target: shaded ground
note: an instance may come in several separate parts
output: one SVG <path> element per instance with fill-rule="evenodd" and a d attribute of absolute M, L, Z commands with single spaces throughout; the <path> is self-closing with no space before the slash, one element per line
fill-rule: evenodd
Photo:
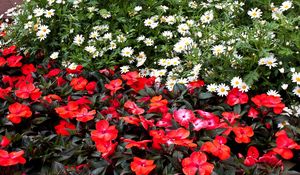
<path fill-rule="evenodd" d="M 6 10 L 15 6 L 15 4 L 19 4 L 23 1 L 21 0 L 0 0 L 0 15 L 4 13 Z"/>

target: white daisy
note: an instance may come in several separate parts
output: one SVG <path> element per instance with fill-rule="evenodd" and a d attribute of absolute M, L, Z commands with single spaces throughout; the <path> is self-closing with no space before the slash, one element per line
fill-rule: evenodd
<path fill-rule="evenodd" d="M 296 86 L 293 91 L 293 93 L 299 97 L 300 97 L 300 87 L 298 86 Z"/>
<path fill-rule="evenodd" d="M 221 96 L 227 96 L 228 95 L 228 91 L 230 90 L 229 86 L 228 86 L 223 83 L 217 86 L 217 90 L 216 90 L 218 95 Z"/>
<path fill-rule="evenodd" d="M 231 85 L 234 89 L 235 88 L 239 87 L 242 83 L 242 79 L 239 77 L 234 77 L 231 81 Z"/>
<path fill-rule="evenodd" d="M 86 46 L 85 49 L 85 51 L 89 52 L 90 54 L 94 54 L 96 51 L 96 47 L 94 46 Z"/>
<path fill-rule="evenodd" d="M 207 90 L 210 92 L 216 92 L 216 91 L 218 87 L 215 83 L 213 84 L 211 84 L 207 85 Z"/>
<path fill-rule="evenodd" d="M 171 39 L 173 37 L 173 33 L 170 31 L 164 31 L 162 34 L 162 36 L 166 37 L 167 39 Z"/>
<path fill-rule="evenodd" d="M 147 37 L 144 41 L 144 42 L 146 45 L 147 46 L 153 46 L 154 45 L 154 41 L 152 39 L 148 38 Z"/>
<path fill-rule="evenodd" d="M 299 85 L 300 85 L 300 72 L 294 72 L 292 75 L 292 82 L 294 82 Z"/>
<path fill-rule="evenodd" d="M 172 79 L 168 79 L 166 83 L 166 86 L 169 91 L 172 91 L 174 87 L 174 86 L 177 82 L 177 81 Z"/>
<path fill-rule="evenodd" d="M 288 84 L 282 84 L 281 87 L 284 91 L 285 90 L 288 88 Z"/>
<path fill-rule="evenodd" d="M 222 45 L 216 45 L 215 47 L 214 45 L 212 49 L 211 49 L 213 53 L 215 56 L 219 56 L 219 55 L 224 53 L 225 51 L 225 47 Z"/>
<path fill-rule="evenodd" d="M 260 9 L 256 8 L 250 10 L 246 13 L 253 19 L 254 18 L 260 18 L 262 14 L 262 11 Z"/>
<path fill-rule="evenodd" d="M 208 11 L 203 14 L 205 15 L 202 15 L 200 19 L 203 24 L 207 23 L 208 24 L 213 20 L 214 16 L 213 15 L 213 11 Z"/>
<path fill-rule="evenodd" d="M 268 92 L 267 90 L 267 95 L 271 96 L 280 97 L 281 97 L 281 96 L 278 91 L 274 90 L 269 90 Z"/>
<path fill-rule="evenodd" d="M 184 35 L 189 34 L 189 31 L 190 27 L 186 24 L 185 23 L 183 24 L 178 25 L 177 30 L 181 35 L 186 36 Z"/>
<path fill-rule="evenodd" d="M 292 2 L 290 1 L 284 1 L 280 7 L 280 8 L 281 11 L 285 11 L 291 8 L 292 6 Z"/>
<path fill-rule="evenodd" d="M 249 86 L 245 83 L 244 82 L 238 87 L 241 92 L 248 92 L 249 88 Z"/>
<path fill-rule="evenodd" d="M 99 35 L 98 31 L 94 31 L 90 33 L 89 38 L 93 39 L 97 39 L 99 36 Z"/>
<path fill-rule="evenodd" d="M 73 43 L 78 46 L 79 46 L 84 42 L 85 38 L 82 36 L 84 35 L 78 34 L 74 37 L 74 39 Z"/>
<path fill-rule="evenodd" d="M 120 69 L 122 74 L 129 72 L 129 68 L 131 67 L 128 66 L 124 66 L 120 67 Z"/>
<path fill-rule="evenodd" d="M 48 26 L 44 25 L 40 25 L 38 28 L 38 30 L 46 34 L 46 35 L 50 33 L 51 32 Z"/>
<path fill-rule="evenodd" d="M 43 13 L 45 13 L 45 17 L 48 18 L 50 18 L 56 14 L 54 12 L 56 11 L 53 9 L 49 9 L 51 10 L 47 10 Z"/>
<path fill-rule="evenodd" d="M 43 15 L 44 13 L 44 9 L 42 8 L 37 8 L 33 10 L 33 12 L 35 17 L 39 17 Z"/>
<path fill-rule="evenodd" d="M 38 39 L 41 41 L 45 40 L 47 38 L 47 34 L 41 31 L 38 31 L 36 35 L 37 35 Z"/>
<path fill-rule="evenodd" d="M 124 48 L 123 48 L 121 52 L 121 56 L 127 57 L 131 57 L 134 51 L 132 48 L 133 47 L 126 47 Z"/>
<path fill-rule="evenodd" d="M 57 59 L 59 54 L 59 52 L 53 52 L 50 56 L 51 59 Z"/>
<path fill-rule="evenodd" d="M 134 9 L 134 11 L 138 12 L 142 10 L 142 7 L 140 6 L 136 6 Z"/>

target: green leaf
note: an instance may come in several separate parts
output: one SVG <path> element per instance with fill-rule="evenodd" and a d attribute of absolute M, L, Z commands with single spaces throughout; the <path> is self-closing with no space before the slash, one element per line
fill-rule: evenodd
<path fill-rule="evenodd" d="M 255 69 L 254 71 L 250 71 L 243 79 L 248 86 L 252 86 L 254 82 L 258 80 L 259 79 L 259 75 L 256 71 Z"/>

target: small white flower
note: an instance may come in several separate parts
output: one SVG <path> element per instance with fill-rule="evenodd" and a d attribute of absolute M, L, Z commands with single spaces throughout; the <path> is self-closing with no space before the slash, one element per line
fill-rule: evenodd
<path fill-rule="evenodd" d="M 172 79 L 168 79 L 166 83 L 166 86 L 169 91 L 172 91 L 174 87 L 174 86 L 177 82 L 177 81 Z"/>
<path fill-rule="evenodd" d="M 270 53 L 270 56 L 263 58 L 260 59 L 258 63 L 260 65 L 264 65 L 268 67 L 269 67 L 270 70 L 272 67 L 277 67 L 278 63 L 276 62 L 277 60 L 272 53 L 271 55 Z"/>
<path fill-rule="evenodd" d="M 94 46 L 86 46 L 85 49 L 85 51 L 89 52 L 90 54 L 94 54 L 96 51 L 96 47 Z"/>
<path fill-rule="evenodd" d="M 287 121 L 283 121 L 281 122 L 277 125 L 279 129 L 281 129 L 288 125 L 289 125 L 291 124 Z"/>
<path fill-rule="evenodd" d="M 140 6 L 136 6 L 134 9 L 134 11 L 138 12 L 142 10 L 142 7 Z"/>
<path fill-rule="evenodd" d="M 206 24 L 204 23 L 208 24 L 213 20 L 214 16 L 213 15 L 213 11 L 208 11 L 203 14 L 205 15 L 202 15 L 200 19 L 203 24 Z"/>
<path fill-rule="evenodd" d="M 89 38 L 93 39 L 97 39 L 99 36 L 99 35 L 98 31 L 94 31 L 90 33 Z"/>
<path fill-rule="evenodd" d="M 241 92 L 248 92 L 249 90 L 249 86 L 247 84 L 243 82 L 239 87 L 238 87 Z"/>
<path fill-rule="evenodd" d="M 292 2 L 290 1 L 284 1 L 280 7 L 280 8 L 281 11 L 285 11 L 291 8 L 292 6 Z"/>
<path fill-rule="evenodd" d="M 37 35 L 38 39 L 41 41 L 45 40 L 47 38 L 47 34 L 41 31 L 38 31 L 36 35 Z"/>
<path fill-rule="evenodd" d="M 260 9 L 256 8 L 255 8 L 253 9 L 252 9 L 246 13 L 253 19 L 254 18 L 260 18 L 262 14 L 262 11 Z"/>
<path fill-rule="evenodd" d="M 144 41 L 144 42 L 146 45 L 147 46 L 153 46 L 154 45 L 154 41 L 152 39 L 148 38 L 147 37 Z"/>
<path fill-rule="evenodd" d="M 53 52 L 50 56 L 51 59 L 57 59 L 59 54 L 59 52 Z"/>
<path fill-rule="evenodd" d="M 288 88 L 288 84 L 282 84 L 281 87 L 284 91 L 285 90 Z"/>
<path fill-rule="evenodd" d="M 39 31 L 45 33 L 46 35 L 50 33 L 51 32 L 48 26 L 44 25 L 40 25 L 38 28 Z"/>
<path fill-rule="evenodd" d="M 215 56 L 219 56 L 219 55 L 224 53 L 225 51 L 225 47 L 222 45 L 216 45 L 215 47 L 214 45 L 212 49 L 211 49 L 213 53 Z"/>
<path fill-rule="evenodd" d="M 177 30 L 180 34 L 184 36 L 190 33 L 189 32 L 190 27 L 186 24 L 185 23 L 183 24 L 178 25 Z"/>
<path fill-rule="evenodd" d="M 296 86 L 293 91 L 293 92 L 296 96 L 300 97 L 300 87 L 298 86 Z"/>
<path fill-rule="evenodd" d="M 284 73 L 284 68 L 280 68 L 279 71 L 280 73 Z"/>
<path fill-rule="evenodd" d="M 227 96 L 228 95 L 228 91 L 230 90 L 229 86 L 228 86 L 223 83 L 219 85 L 218 84 L 217 90 L 217 94 L 220 96 Z"/>
<path fill-rule="evenodd" d="M 70 63 L 72 64 L 68 65 L 68 68 L 72 70 L 75 70 L 76 69 L 78 65 L 75 63 Z"/>
<path fill-rule="evenodd" d="M 239 77 L 234 77 L 231 81 L 231 85 L 234 89 L 235 88 L 239 87 L 242 83 L 242 79 Z"/>
<path fill-rule="evenodd" d="M 131 57 L 134 51 L 132 48 L 133 47 L 126 47 L 124 48 L 123 48 L 121 52 L 121 56 L 127 57 Z"/>
<path fill-rule="evenodd" d="M 146 36 L 142 35 L 138 37 L 137 40 L 139 42 L 144 40 L 146 38 L 144 37 Z"/>
<path fill-rule="evenodd" d="M 173 16 L 169 16 L 166 18 L 166 22 L 168 25 L 172 25 L 176 23 L 176 18 Z"/>
<path fill-rule="evenodd" d="M 84 42 L 85 38 L 82 36 L 84 35 L 78 34 L 74 37 L 74 39 L 73 43 L 78 46 L 79 46 Z"/>
<path fill-rule="evenodd" d="M 273 90 L 269 90 L 267 93 L 267 95 L 271 96 L 280 97 L 281 97 L 279 93 L 277 92 L 279 91 Z"/>
<path fill-rule="evenodd" d="M 295 68 L 293 67 L 289 69 L 291 70 L 290 71 L 293 73 L 295 72 Z"/>
<path fill-rule="evenodd" d="M 49 9 L 51 10 L 47 10 L 43 13 L 45 13 L 45 17 L 48 18 L 50 18 L 56 14 L 54 12 L 56 11 L 53 9 Z"/>
<path fill-rule="evenodd" d="M 164 31 L 162 34 L 162 36 L 166 37 L 167 39 L 171 39 L 173 37 L 173 33 L 170 31 Z"/>
<path fill-rule="evenodd" d="M 300 85 L 300 72 L 294 72 L 292 75 L 292 82 L 294 82 L 298 85 Z"/>
<path fill-rule="evenodd" d="M 111 41 L 110 44 L 109 50 L 112 50 L 117 48 L 117 44 L 115 42 Z"/>
<path fill-rule="evenodd" d="M 127 39 L 124 35 L 120 34 L 122 35 L 118 35 L 117 37 L 117 41 L 121 43 L 125 42 Z"/>
<path fill-rule="evenodd" d="M 207 85 L 207 90 L 210 92 L 216 92 L 217 91 L 217 87 L 219 87 L 214 83 L 215 84 L 211 84 Z"/>
<path fill-rule="evenodd" d="M 123 74 L 129 72 L 129 68 L 131 67 L 128 66 L 123 66 L 121 67 L 120 67 L 122 75 Z"/>
<path fill-rule="evenodd" d="M 37 8 L 33 10 L 33 12 L 35 15 L 33 16 L 38 17 L 39 17 L 43 15 L 44 13 L 44 9 L 40 8 Z"/>

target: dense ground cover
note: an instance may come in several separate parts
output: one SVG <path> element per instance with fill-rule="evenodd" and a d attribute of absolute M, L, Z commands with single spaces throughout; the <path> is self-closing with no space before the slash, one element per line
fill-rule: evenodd
<path fill-rule="evenodd" d="M 8 22 L 1 22 L 0 32 L 0 162 L 1 170 L 6 174 L 180 174 L 192 175 L 197 174 L 297 174 L 299 170 L 300 140 L 300 112 L 299 99 L 300 95 L 299 22 L 299 3 L 295 1 L 210 1 L 205 2 L 172 0 L 166 1 L 156 1 L 148 0 L 143 2 L 80 0 L 69 1 L 59 0 L 31 0 L 9 13 L 13 19 Z"/>

